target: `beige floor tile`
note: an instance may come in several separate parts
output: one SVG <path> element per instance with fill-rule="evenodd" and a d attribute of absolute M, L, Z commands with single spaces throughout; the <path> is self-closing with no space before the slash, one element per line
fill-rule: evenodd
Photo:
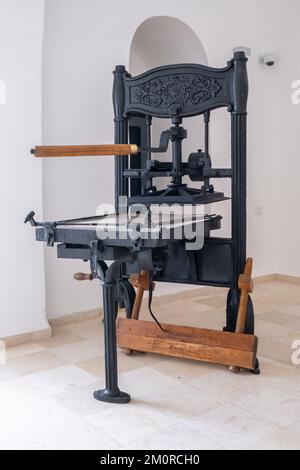
<path fill-rule="evenodd" d="M 286 282 L 278 281 L 273 281 L 273 282 L 262 285 L 261 288 L 265 290 L 266 292 L 270 291 L 272 293 L 276 293 L 276 295 L 280 296 L 286 294 L 295 296 L 297 293 L 299 296 L 299 287 L 298 285 Z"/>
<path fill-rule="evenodd" d="M 254 292 L 251 296 L 254 303 L 268 303 L 272 304 L 273 300 L 272 298 L 272 294 L 268 292 L 266 292 L 264 288 L 261 289 L 254 285 Z"/>
<path fill-rule="evenodd" d="M 145 395 L 151 393 L 157 393 L 162 390 L 176 385 L 177 381 L 166 375 L 159 372 L 155 370 L 150 367 L 144 367 L 142 368 L 123 373 L 120 374 L 119 381 L 120 386 L 121 390 L 130 394 L 133 400 L 139 399 Z"/>
<path fill-rule="evenodd" d="M 269 312 L 273 307 L 271 302 L 263 302 L 253 301 L 255 315 L 259 315 L 258 316 L 259 319 L 262 313 L 263 315 L 265 312 Z"/>
<path fill-rule="evenodd" d="M 274 387 L 264 387 L 252 394 L 245 394 L 245 397 L 236 401 L 235 405 L 239 406 L 257 416 L 280 426 L 286 426 L 300 419 L 300 398 L 275 389 Z"/>
<path fill-rule="evenodd" d="M 135 353 L 132 355 L 127 355 L 123 350 L 119 350 L 118 355 L 118 369 L 119 373 L 127 372 L 133 370 L 145 367 L 151 367 L 155 368 L 159 356 L 152 354 Z M 105 361 L 103 356 L 94 358 L 86 361 L 79 362 L 75 364 L 78 367 L 98 377 L 103 377 L 105 372 Z"/>
<path fill-rule="evenodd" d="M 296 298 L 295 300 L 294 296 L 290 297 L 286 296 L 286 298 L 282 298 L 275 295 L 274 296 L 272 300 L 269 304 L 273 309 L 278 311 L 282 311 L 284 312 L 287 305 L 289 305 L 292 301 L 296 302 Z"/>
<path fill-rule="evenodd" d="M 240 374 L 233 374 L 226 368 L 218 366 L 218 371 L 205 377 L 193 380 L 190 383 L 200 389 L 212 393 L 217 393 L 217 397 L 221 393 L 220 398 L 229 403 L 244 397 L 246 392 L 248 394 L 256 393 L 266 388 L 275 387 L 280 387 L 281 382 L 285 383 L 289 380 L 295 380 L 296 387 L 296 377 L 298 378 L 300 371 L 294 367 L 290 367 L 278 362 L 270 360 L 260 356 L 260 361 L 261 375 L 257 376 L 243 370 Z"/>
<path fill-rule="evenodd" d="M 81 338 L 86 339 L 94 339 L 99 341 L 103 341 L 103 323 L 101 318 L 96 318 L 98 319 L 93 319 L 74 323 L 69 325 L 65 325 L 64 328 L 70 332 L 77 335 Z"/>
<path fill-rule="evenodd" d="M 127 354 L 124 350 L 119 350 L 118 355 L 119 361 L 118 359 L 119 373 L 127 372 L 145 367 L 151 367 L 156 364 L 158 357 L 156 354 L 144 353 L 135 352 L 131 355 Z"/>
<path fill-rule="evenodd" d="M 82 339 L 82 337 L 75 333 L 71 331 L 70 331 L 64 327 L 53 327 L 52 330 L 52 337 L 47 339 L 42 340 L 38 342 L 38 345 L 44 348 L 49 349 L 56 348 L 60 346 L 69 344 L 75 342 L 76 342 Z"/>
<path fill-rule="evenodd" d="M 259 318 L 260 321 L 264 321 L 275 324 L 279 326 L 291 326 L 292 328 L 292 325 L 296 320 L 294 315 L 290 315 L 286 313 L 280 312 L 276 310 L 271 310 L 260 315 Z"/>
<path fill-rule="evenodd" d="M 271 302 L 272 302 L 274 307 L 284 307 L 292 303 L 299 303 L 300 301 L 299 287 L 291 292 L 276 288 L 269 292 L 271 296 L 272 294 L 272 298 Z"/>
<path fill-rule="evenodd" d="M 280 309 L 281 312 L 289 315 L 293 315 L 298 319 L 300 319 L 300 303 L 292 305 L 286 305 Z"/>
<path fill-rule="evenodd" d="M 167 428 L 131 443 L 126 447 L 130 450 L 225 450 L 221 446 L 207 438 L 206 436 L 181 423 L 180 423 L 168 428 Z"/>
<path fill-rule="evenodd" d="M 296 347 L 293 346 L 294 341 L 295 343 L 296 341 L 298 345 L 300 341 L 300 326 L 294 324 L 292 325 L 297 327 L 293 328 L 288 329 L 288 330 L 284 335 L 280 336 L 278 336 L 278 340 L 279 342 L 289 346 L 291 349 L 291 350 Z"/>
<path fill-rule="evenodd" d="M 24 402 L 11 403 L 11 407 L 7 402 L 6 407 L 1 410 L 0 445 L 0 449 L 116 449 L 118 444 L 103 433 L 99 434 L 98 430 L 82 420 L 79 420 L 74 413 L 57 401 L 40 392 L 39 400 L 35 399 L 33 394 L 31 399 Z"/>
<path fill-rule="evenodd" d="M 204 363 L 187 359 L 176 358 L 172 357 L 167 357 L 158 355 L 153 357 L 153 362 L 151 365 L 152 368 L 180 382 L 185 382 L 193 379 L 197 377 L 201 377 L 214 372 L 219 369 L 219 366 Z M 222 365 L 220 369 L 223 369 Z"/>
<path fill-rule="evenodd" d="M 96 341 L 88 340 L 80 340 L 80 341 L 72 343 L 52 349 L 51 353 L 65 361 L 69 363 L 75 363 L 89 360 L 95 358 L 99 358 L 100 361 L 104 354 L 104 350 L 103 345 Z"/>
<path fill-rule="evenodd" d="M 75 363 L 75 366 L 97 377 L 97 378 L 104 377 L 105 371 L 105 365 L 104 360 L 101 356 L 100 358 L 88 359 L 90 360 Z"/>
<path fill-rule="evenodd" d="M 298 376 L 298 373 L 300 373 L 300 368 L 299 370 L 291 365 L 286 365 L 276 361 L 273 361 L 264 357 L 260 357 L 260 365 L 262 373 L 261 376 L 257 377 L 260 380 L 264 381 L 268 381 L 270 384 L 275 385 L 276 381 L 281 380 L 285 381 L 286 379 Z"/>
<path fill-rule="evenodd" d="M 90 425 L 85 423 L 74 421 L 70 422 L 65 422 L 63 426 L 52 426 L 48 428 L 44 425 L 40 427 L 32 426 L 32 423 L 27 423 L 30 427 L 30 432 L 14 433 L 14 440 L 7 434 L 0 438 L 0 450 L 119 450 L 121 445 L 103 433 L 97 433 L 97 429 Z"/>
<path fill-rule="evenodd" d="M 284 345 L 291 351 L 291 355 L 296 348 L 299 352 L 298 356 L 298 361 L 300 358 L 300 352 L 299 350 L 300 346 L 300 329 L 298 329 L 298 325 L 295 326 L 297 327 L 293 330 L 289 330 L 287 334 L 286 335 L 278 336 L 276 340 Z M 297 342 L 296 346 L 293 344 Z"/>
<path fill-rule="evenodd" d="M 14 434 L 17 436 L 27 435 L 29 429 L 34 434 L 43 430 L 44 429 L 49 429 L 53 426 L 60 426 L 65 424 L 69 421 L 74 420 L 75 414 L 70 411 L 57 402 L 41 393 L 40 392 L 38 401 L 33 397 L 25 402 L 17 403 L 6 403 L 6 407 L 1 408 L 0 443 L 6 434 Z"/>
<path fill-rule="evenodd" d="M 99 429 L 81 420 L 77 420 L 59 427 L 55 429 L 55 432 L 52 432 L 50 437 L 46 436 L 38 447 L 43 450 L 106 450 L 120 450 L 121 444 L 107 435 L 103 432 L 99 433 Z"/>
<path fill-rule="evenodd" d="M 267 321 L 262 321 L 261 318 L 264 314 L 260 315 L 258 315 L 255 326 L 255 333 L 258 337 L 260 342 L 264 338 L 269 339 L 273 339 L 282 337 L 283 335 L 288 336 L 290 335 L 291 329 L 286 326 L 280 326 L 277 324 L 271 323 Z"/>
<path fill-rule="evenodd" d="M 265 338 L 260 338 L 258 350 L 258 355 L 266 357 L 269 359 L 277 361 L 288 366 L 292 366 L 292 352 L 291 343 L 284 341 L 280 341 L 280 338 L 273 339 Z"/>
<path fill-rule="evenodd" d="M 142 403 L 136 401 L 124 406 L 115 406 L 107 408 L 98 414 L 87 417 L 86 421 L 99 429 L 99 431 L 104 432 L 112 438 L 117 440 L 122 444 L 126 446 L 132 442 L 152 434 L 157 431 L 171 426 L 175 424 L 174 419 L 163 414 Z M 105 404 L 101 405 L 105 408 Z"/>
<path fill-rule="evenodd" d="M 270 360 L 260 357 L 261 362 L 262 374 L 259 378 L 263 379 L 263 381 L 266 381 L 266 387 L 271 387 L 275 389 L 283 392 L 287 395 L 291 394 L 297 396 L 295 397 L 300 397 L 300 366 L 286 365 L 280 362 Z M 254 390 L 254 392 L 259 391 L 263 389 L 263 386 Z M 249 393 L 252 391 L 248 389 Z"/>
<path fill-rule="evenodd" d="M 93 397 L 93 391 L 104 386 L 103 325 L 99 318 L 53 328 L 53 338 L 9 349 L 8 365 L 0 366 L 0 421 L 7 424 L 4 434 L 0 432 L 0 448 L 15 449 L 126 449 L 217 449 L 221 448 L 300 449 L 300 367 L 292 363 L 292 342 L 300 337 L 300 286 L 279 282 L 257 285 L 253 297 L 256 316 L 256 332 L 259 337 L 259 356 L 262 373 L 259 377 L 246 372 L 236 375 L 229 372 L 228 368 L 151 354 L 125 355 L 123 351 L 119 351 L 120 388 L 132 395 L 132 403 L 122 407 L 97 402 Z M 197 293 L 193 297 L 164 302 L 154 299 L 153 310 L 162 322 L 208 328 L 222 329 L 225 323 L 226 290 L 215 291 L 210 295 Z M 145 301 L 141 318 L 152 321 Z"/>
<path fill-rule="evenodd" d="M 257 417 L 247 411 L 233 405 L 226 405 L 226 406 L 215 409 L 201 415 L 185 421 L 185 424 L 191 427 L 208 438 L 230 450 L 239 449 L 251 444 L 257 440 L 269 435 L 274 432 L 279 430 L 279 427 L 274 424 Z"/>
<path fill-rule="evenodd" d="M 299 398 L 300 398 L 300 375 L 299 366 L 298 368 L 294 367 L 292 370 L 293 370 L 293 375 L 289 375 L 289 376 L 284 378 L 280 376 L 277 377 L 277 380 L 274 381 L 274 388 L 282 392 L 287 395 L 292 394 Z"/>
<path fill-rule="evenodd" d="M 95 414 L 97 414 L 101 411 L 113 405 L 106 404 L 107 406 L 103 408 L 103 404 L 96 400 L 93 396 L 93 392 L 98 389 L 103 388 L 104 384 L 104 380 L 100 381 L 96 381 L 93 383 L 89 383 L 86 385 L 66 389 L 61 392 L 53 394 L 52 397 L 54 399 L 62 405 L 73 412 L 80 417 L 86 417 Z"/>
<path fill-rule="evenodd" d="M 226 309 L 226 299 L 225 299 L 222 297 L 212 296 L 212 297 L 204 299 L 198 301 L 194 301 L 194 303 L 198 303 L 200 305 L 204 305 L 214 308 Z"/>
<path fill-rule="evenodd" d="M 6 353 L 7 359 L 11 359 L 33 353 L 40 352 L 45 350 L 45 348 L 38 344 L 32 343 L 25 343 L 25 344 L 7 348 Z"/>
<path fill-rule="evenodd" d="M 10 367 L 6 365 L 0 365 L 0 382 L 10 380 L 16 378 L 20 376 L 20 374 Z"/>
<path fill-rule="evenodd" d="M 91 383 L 95 383 L 96 377 L 73 365 L 65 365 L 67 366 L 60 367 L 45 371 L 37 373 L 27 376 L 28 381 L 30 381 L 34 385 L 47 394 L 50 395 L 61 392 Z"/>
<path fill-rule="evenodd" d="M 231 403 L 244 397 L 246 393 L 254 393 L 264 387 L 270 386 L 277 379 L 271 376 L 273 375 L 264 372 L 264 366 L 262 363 L 262 373 L 260 376 L 256 376 L 246 371 L 244 371 L 239 374 L 234 374 L 228 370 L 228 368 L 219 369 L 218 371 L 202 377 L 196 378 L 187 383 L 226 402 Z"/>
<path fill-rule="evenodd" d="M 300 450 L 300 421 L 299 421 L 283 429 L 277 431 L 257 441 L 250 446 L 246 447 L 250 450 Z"/>
<path fill-rule="evenodd" d="M 20 374 L 25 375 L 33 374 L 33 373 L 41 371 L 46 371 L 58 367 L 62 366 L 67 363 L 53 354 L 49 351 L 43 351 L 39 352 L 28 354 L 8 360 L 8 365 Z"/>
<path fill-rule="evenodd" d="M 215 301 L 217 299 L 216 303 L 217 303 L 221 304 L 216 306 L 212 305 L 209 305 L 205 303 L 207 299 L 209 303 L 212 299 L 213 298 L 203 299 L 195 299 L 188 301 L 189 307 L 187 314 L 191 311 L 196 313 L 203 314 L 209 314 L 217 311 L 221 312 L 225 311 L 226 305 L 226 301 L 224 304 L 223 300 L 218 297 L 215 297 Z M 187 300 L 183 305 L 184 311 L 186 311 Z"/>
<path fill-rule="evenodd" d="M 172 314 L 166 323 L 188 326 L 193 326 L 198 328 L 222 330 L 226 322 L 226 317 L 225 310 L 218 310 L 210 308 L 204 311 L 198 311 L 198 309 L 193 306 L 193 309 L 185 309 L 184 314 L 182 314 L 182 311 L 173 313 Z"/>
<path fill-rule="evenodd" d="M 140 403 L 144 403 L 150 406 L 157 411 L 158 411 L 176 419 L 184 420 L 201 414 L 212 409 L 225 405 L 221 398 L 200 390 L 190 385 L 182 384 L 178 384 L 167 389 L 161 390 L 155 393 L 147 394 L 140 400 Z"/>
<path fill-rule="evenodd" d="M 24 377 L 18 377 L 16 378 L 12 378 L 1 383 L 0 390 L 0 415 L 6 413 L 7 409 L 14 409 L 18 407 L 18 406 L 22 407 L 25 402 L 34 400 L 39 401 L 42 395 L 41 390 L 31 383 Z"/>

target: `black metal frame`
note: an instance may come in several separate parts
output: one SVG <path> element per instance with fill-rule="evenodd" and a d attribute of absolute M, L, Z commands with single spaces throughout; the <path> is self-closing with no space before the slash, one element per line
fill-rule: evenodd
<path fill-rule="evenodd" d="M 210 178 L 232 178 L 232 235 L 230 239 L 213 238 L 210 232 L 220 227 L 220 217 L 214 218 L 206 226 L 204 248 L 198 251 L 186 252 L 183 241 L 165 240 L 144 242 L 112 240 L 98 241 L 94 232 L 53 224 L 36 224 L 32 216 L 27 220 L 36 226 L 37 239 L 52 245 L 59 242 L 58 256 L 64 258 L 75 258 L 90 260 L 92 275 L 103 283 L 105 338 L 106 389 L 94 393 L 95 399 L 116 403 L 128 403 L 130 396 L 119 391 L 118 384 L 116 337 L 116 326 L 115 322 L 118 302 L 122 303 L 117 286 L 133 272 L 143 269 L 154 272 L 156 281 L 228 287 L 226 331 L 235 331 L 239 299 L 238 279 L 246 264 L 246 138 L 248 83 L 246 62 L 247 58 L 243 52 L 237 52 L 225 68 L 220 69 L 192 64 L 175 65 L 156 68 L 136 77 L 131 77 L 124 66 L 116 66 L 114 73 L 113 100 L 114 110 L 115 144 L 127 144 L 129 140 L 147 150 L 133 156 L 124 155 L 115 158 L 115 205 L 118 212 L 120 196 L 127 196 L 133 202 L 157 203 L 162 193 L 155 191 L 153 184 L 155 176 L 172 176 L 172 184 L 181 189 L 176 194 L 182 203 L 205 204 L 225 199 L 224 194 L 216 193 L 210 183 Z M 231 116 L 231 128 L 232 166 L 226 169 L 214 169 L 205 163 L 209 157 L 208 151 L 209 118 L 211 111 L 226 106 Z M 203 114 L 205 123 L 205 153 L 198 156 L 204 160 L 201 177 L 197 179 L 197 169 L 181 161 L 181 142 L 185 135 L 184 129 L 180 126 L 182 119 Z M 161 165 L 151 162 L 151 125 L 153 117 L 171 119 L 173 126 L 170 131 L 173 148 L 173 162 Z M 181 185 L 181 178 L 186 173 L 194 181 L 204 181 L 204 186 L 199 190 L 191 190 Z M 249 303 L 246 333 L 254 335 L 254 320 L 253 307 L 250 298 Z M 102 262 L 108 259 L 116 260 L 107 270 Z"/>
<path fill-rule="evenodd" d="M 239 275 L 243 271 L 246 260 L 246 139 L 248 84 L 247 69 L 247 59 L 244 52 L 237 52 L 225 68 L 219 69 L 190 64 L 159 67 L 136 77 L 131 77 L 123 66 L 117 66 L 114 73 L 113 99 L 115 114 L 115 143 L 119 144 L 128 143 L 128 134 L 135 138 L 134 142 L 143 147 L 151 147 L 151 123 L 152 117 L 172 119 L 173 123 L 188 117 L 204 115 L 206 126 L 206 143 L 208 139 L 208 124 L 207 114 L 218 108 L 227 107 L 231 115 L 232 142 L 232 164 L 230 169 L 212 170 L 208 177 L 231 178 L 232 186 L 232 238 L 223 240 L 208 237 L 201 252 L 194 252 L 194 262 L 199 272 L 196 278 L 190 275 L 189 268 L 179 279 L 173 275 L 179 271 L 172 267 L 174 257 L 169 257 L 170 266 L 158 275 L 158 280 L 164 282 L 182 282 L 209 285 L 214 285 L 236 289 Z M 139 173 L 138 169 L 146 168 L 147 162 L 151 161 L 151 154 L 142 153 L 136 156 L 116 157 L 116 208 L 119 196 L 132 196 L 134 202 L 147 202 L 147 197 L 138 197 L 152 187 L 154 172 Z M 217 201 L 214 191 L 202 203 L 206 204 Z M 183 267 L 182 259 L 177 262 Z M 166 271 L 173 274 L 164 275 Z M 161 172 L 156 176 L 162 176 Z M 148 197 L 150 202 L 154 200 Z"/>

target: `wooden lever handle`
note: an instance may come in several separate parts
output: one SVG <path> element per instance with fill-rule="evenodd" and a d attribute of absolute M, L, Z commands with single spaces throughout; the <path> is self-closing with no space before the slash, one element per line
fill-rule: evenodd
<path fill-rule="evenodd" d="M 245 270 L 244 271 L 244 275 L 251 278 L 252 274 L 253 266 L 253 260 L 252 258 L 248 258 L 246 262 Z"/>
<path fill-rule="evenodd" d="M 244 334 L 245 330 L 246 323 L 247 317 L 247 312 L 249 295 L 253 290 L 252 272 L 253 266 L 253 259 L 248 257 L 243 275 L 242 273 L 239 278 L 238 284 L 240 291 L 240 298 L 236 327 L 235 333 L 239 334 Z M 231 366 L 230 370 L 235 373 L 240 373 L 240 368 L 235 366 Z"/>
<path fill-rule="evenodd" d="M 31 152 L 34 156 L 38 158 L 59 157 L 69 157 L 92 156 L 107 156 L 111 155 L 113 156 L 134 155 L 138 153 L 139 149 L 137 145 L 131 144 L 113 144 L 111 145 L 94 145 L 72 146 L 38 146 L 31 150 Z"/>
<path fill-rule="evenodd" d="M 245 329 L 247 314 L 248 298 L 250 293 L 253 292 L 253 282 L 251 276 L 252 276 L 253 262 L 253 258 L 248 258 L 245 267 L 244 274 L 241 274 L 238 283 L 240 291 L 241 291 L 240 298 L 238 313 L 236 328 L 236 333 L 243 334 Z"/>
<path fill-rule="evenodd" d="M 92 281 L 93 279 L 92 275 L 91 274 L 81 273 L 75 273 L 74 275 L 74 279 L 78 281 L 83 281 L 87 280 Z"/>

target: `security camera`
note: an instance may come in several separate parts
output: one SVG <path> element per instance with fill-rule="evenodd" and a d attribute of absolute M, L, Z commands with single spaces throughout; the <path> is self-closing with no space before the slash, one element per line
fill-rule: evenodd
<path fill-rule="evenodd" d="M 268 66 L 269 67 L 273 67 L 277 61 L 278 59 L 279 58 L 275 55 L 272 55 L 268 54 L 270 55 L 265 55 L 260 57 L 260 62 Z"/>

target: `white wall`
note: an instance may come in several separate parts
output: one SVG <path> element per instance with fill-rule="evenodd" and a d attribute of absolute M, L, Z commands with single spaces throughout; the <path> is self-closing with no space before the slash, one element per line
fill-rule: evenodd
<path fill-rule="evenodd" d="M 292 94 L 291 85 L 295 80 L 300 80 L 300 30 L 299 26 L 300 10 L 300 2 L 283 15 L 283 21 L 279 32 L 282 42 L 282 46 L 286 52 L 282 57 L 280 66 L 286 71 L 279 77 L 278 86 L 283 92 L 277 98 L 277 108 L 276 113 L 281 116 L 282 124 L 272 130 L 280 135 L 281 143 L 277 165 L 278 170 L 277 174 L 276 189 L 278 213 L 276 230 L 277 236 L 278 271 L 284 274 L 300 276 L 300 250 L 299 246 L 300 232 L 300 182 L 300 151 L 299 147 L 300 137 L 300 105 L 292 104 L 291 98 Z M 290 36 L 284 33 L 287 28 L 291 29 Z"/>
<path fill-rule="evenodd" d="M 0 0 L 0 79 L 6 83 L 6 104 L 0 104 L 0 175 L 1 225 L 0 237 L 1 255 L 0 284 L 0 337 L 4 337 L 48 328 L 45 312 L 44 275 L 43 248 L 35 242 L 33 229 L 23 223 L 28 212 L 34 208 L 42 218 L 42 165 L 29 156 L 30 148 L 41 141 L 41 66 L 44 2 L 40 0 Z"/>
<path fill-rule="evenodd" d="M 156 16 L 148 19 L 140 25 L 135 33 L 131 43 L 129 59 L 129 71 L 132 75 L 136 75 L 156 67 L 164 65 L 180 63 L 196 63 L 206 65 L 208 64 L 207 55 L 199 38 L 187 24 L 178 19 L 167 16 Z M 188 139 L 183 140 L 183 160 L 186 161 L 190 153 L 195 151 L 199 148 L 203 148 L 204 126 L 202 117 L 196 117 L 196 118 L 185 120 L 183 124 L 188 133 Z M 158 145 L 161 132 L 171 125 L 170 121 L 154 118 L 152 121 L 152 143 L 154 146 Z M 171 149 L 171 145 L 166 153 L 155 155 L 161 161 L 168 161 L 172 160 Z M 165 188 L 169 181 L 167 178 L 155 179 L 155 185 L 159 188 Z M 187 177 L 185 183 L 191 183 Z"/>
<path fill-rule="evenodd" d="M 297 130 L 300 108 L 292 107 L 290 99 L 290 85 L 299 72 L 299 54 L 297 50 L 299 39 L 297 20 L 300 12 L 299 0 L 288 0 L 288 4 L 282 0 L 210 0 L 191 0 L 175 4 L 173 0 L 143 2 L 132 0 L 128 3 L 120 0 L 110 3 L 97 0 L 46 0 L 46 7 L 43 79 L 43 140 L 44 144 L 92 143 L 109 142 L 113 140 L 112 107 L 111 103 L 112 71 L 117 63 L 128 66 L 131 40 L 138 27 L 147 17 L 169 15 L 179 18 L 192 28 L 201 40 L 211 66 L 224 66 L 224 62 L 232 56 L 232 48 L 241 44 L 252 47 L 252 56 L 249 63 L 250 88 L 249 121 L 248 251 L 255 259 L 255 275 L 261 275 L 280 271 L 300 275 L 300 258 L 297 241 L 299 231 L 298 202 L 299 196 L 297 146 Z M 52 219 L 93 214 L 100 202 L 113 200 L 113 162 L 109 159 L 78 159 L 44 162 L 44 209 L 46 218 Z M 71 279 L 75 270 L 82 269 L 82 263 L 55 260 L 55 250 L 47 250 L 46 264 L 47 308 L 50 317 L 94 307 L 99 304 L 99 287 L 95 284 L 77 284 Z M 225 127 L 221 110 L 214 118 L 212 153 L 216 166 L 229 162 L 229 126 Z M 268 69 L 258 63 L 257 56 L 268 51 L 275 51 L 281 59 L 276 67 Z M 289 223 L 291 240 L 280 229 L 282 217 L 287 212 L 296 216 Z M 277 185 L 282 179 L 283 169 L 290 165 L 294 173 L 289 179 L 294 185 L 291 191 L 287 182 Z M 288 244 L 279 243 L 282 237 Z M 257 214 L 261 207 L 262 215 Z"/>

